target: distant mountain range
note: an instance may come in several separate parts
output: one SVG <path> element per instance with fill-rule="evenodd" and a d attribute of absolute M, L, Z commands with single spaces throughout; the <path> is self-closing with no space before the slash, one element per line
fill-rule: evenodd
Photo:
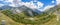
<path fill-rule="evenodd" d="M 0 7 L 0 10 L 12 9 L 13 7 L 7 5 L 5 6 Z"/>
<path fill-rule="evenodd" d="M 32 9 L 28 7 L 25 6 L 25 5 L 17 7 L 12 7 L 7 5 L 5 6 L 0 7 L 0 10 L 10 10 L 14 13 L 18 13 L 25 12 L 29 13 L 30 10 L 30 15 L 32 13 L 39 14 L 44 13 L 36 9 Z M 58 5 L 54 7 L 49 9 L 49 10 L 43 12 L 45 12 L 49 13 L 51 11 L 55 11 L 56 8 L 60 7 L 59 5 Z"/>

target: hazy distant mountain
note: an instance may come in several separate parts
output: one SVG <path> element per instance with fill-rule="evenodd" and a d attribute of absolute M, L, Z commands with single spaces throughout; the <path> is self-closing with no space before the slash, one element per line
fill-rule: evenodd
<path fill-rule="evenodd" d="M 12 7 L 7 5 L 5 6 L 0 7 L 0 10 L 4 10 L 14 8 Z"/>
<path fill-rule="evenodd" d="M 43 11 L 47 13 L 53 12 L 51 13 L 56 12 L 56 10 L 60 8 L 60 3 L 59 5 L 55 5 L 57 6 L 50 8 L 49 10 Z"/>

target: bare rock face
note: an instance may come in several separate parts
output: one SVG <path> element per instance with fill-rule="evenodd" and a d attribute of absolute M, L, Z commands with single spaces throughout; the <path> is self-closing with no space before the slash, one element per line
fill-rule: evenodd
<path fill-rule="evenodd" d="M 24 6 L 16 7 L 15 7 L 11 9 L 13 13 L 22 13 L 20 12 L 31 10 L 31 9 L 23 5 Z"/>

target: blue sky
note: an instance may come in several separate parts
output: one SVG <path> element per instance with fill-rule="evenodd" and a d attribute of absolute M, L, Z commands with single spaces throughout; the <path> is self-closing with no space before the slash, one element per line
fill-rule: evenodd
<path fill-rule="evenodd" d="M 44 6 L 47 5 L 45 6 L 53 4 L 54 6 L 56 4 L 56 0 L 37 0 L 38 3 L 38 1 L 44 3 Z M 23 2 L 28 2 L 33 1 L 35 0 L 20 0 Z M 9 4 L 9 3 L 1 1 L 0 0 L 0 4 Z M 54 3 L 51 2 L 54 1 Z"/>
<path fill-rule="evenodd" d="M 38 3 L 38 1 L 44 3 L 44 6 L 50 5 L 54 4 L 52 5 L 56 5 L 56 0 L 37 0 Z M 35 0 L 22 0 L 22 2 L 28 2 L 33 1 Z M 54 3 L 51 2 L 54 1 Z"/>
<path fill-rule="evenodd" d="M 33 1 L 33 3 L 37 4 L 35 3 L 40 2 L 44 4 L 41 8 L 38 9 L 43 10 L 46 6 L 51 5 L 49 6 L 54 5 L 56 5 L 56 0 L 35 0 L 38 2 L 34 2 L 34 0 L 22 0 L 22 2 L 28 2 Z"/>
<path fill-rule="evenodd" d="M 52 5 L 56 5 L 56 0 L 36 0 L 36 2 L 34 2 L 34 0 L 21 0 L 21 2 L 24 2 L 25 3 L 19 4 L 22 5 L 23 4 L 24 5 L 27 6 L 27 3 L 29 6 L 30 7 L 30 2 L 33 5 L 33 7 L 41 10 L 42 9 L 48 8 L 47 6 L 49 6 L 49 9 Z M 0 4 L 3 4 L 3 5 L 10 5 L 11 4 L 12 5 L 13 4 L 14 5 L 13 0 L 0 0 Z M 39 3 L 37 4 L 37 3 Z M 31 2 L 32 1 L 32 2 Z M 28 3 L 29 3 L 29 4 Z M 32 7 L 31 7 L 32 8 Z"/>

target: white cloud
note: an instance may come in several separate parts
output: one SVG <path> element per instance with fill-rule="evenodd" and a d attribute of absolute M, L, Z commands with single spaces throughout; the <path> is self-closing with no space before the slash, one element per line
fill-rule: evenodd
<path fill-rule="evenodd" d="M 34 5 L 33 1 L 27 2 L 23 2 L 20 0 L 16 1 L 20 3 L 18 3 L 16 4 L 21 6 L 24 5 L 33 9 L 34 8 L 39 8 L 43 6 L 43 3 L 37 1 L 37 5 L 39 6 Z M 13 1 L 15 0 L 0 0 L 1 1 L 10 3 L 9 2 L 12 4 L 9 4 L 9 6 L 16 7 L 16 5 Z"/>
<path fill-rule="evenodd" d="M 26 2 L 24 5 L 31 8 L 34 8 L 38 7 L 34 5 L 32 1 L 30 2 Z"/>
<path fill-rule="evenodd" d="M 37 5 L 39 6 L 34 5 L 33 1 L 29 1 L 31 2 L 21 2 L 17 3 L 21 6 L 24 5 L 32 9 L 34 9 L 35 7 L 35 9 L 39 8 L 43 6 L 43 3 L 39 2 L 37 2 Z"/>
<path fill-rule="evenodd" d="M 44 4 L 40 2 L 37 3 L 38 7 L 38 8 L 43 7 Z"/>
<path fill-rule="evenodd" d="M 13 2 L 13 0 L 6 0 L 3 2 Z"/>
<path fill-rule="evenodd" d="M 23 2 L 20 0 L 21 1 L 17 4 L 21 5 L 19 6 L 24 5 L 31 8 L 39 8 L 43 6 L 43 3 L 39 2 L 37 2 L 37 5 L 39 6 L 34 5 L 33 1 L 29 2 Z M 8 2 L 13 2 L 13 0 L 8 0 Z M 10 6 L 16 5 L 13 3 L 12 3 L 13 5 Z"/>
<path fill-rule="evenodd" d="M 60 0 L 55 0 L 57 1 L 57 5 L 60 4 Z"/>
<path fill-rule="evenodd" d="M 0 7 L 4 6 L 4 4 L 0 4 Z"/>
<path fill-rule="evenodd" d="M 0 0 L 0 1 L 4 2 L 5 4 L 3 4 L 4 5 L 6 4 L 6 5 L 10 5 L 11 2 L 13 4 L 13 0 Z M 13 6 L 12 4 L 11 6 Z M 7 3 L 9 3 L 7 4 Z"/>
<path fill-rule="evenodd" d="M 15 0 L 7 0 L 4 2 L 8 2 L 12 3 L 8 5 L 14 7 L 18 7 L 15 5 L 18 5 L 13 2 Z"/>
<path fill-rule="evenodd" d="M 54 3 L 54 1 L 51 2 Z"/>
<path fill-rule="evenodd" d="M 36 9 L 42 7 L 43 5 L 43 3 L 39 2 L 37 2 L 37 5 L 39 6 L 34 5 L 33 1 L 29 2 L 23 2 L 19 4 L 24 5 L 33 9 L 34 7 Z"/>

